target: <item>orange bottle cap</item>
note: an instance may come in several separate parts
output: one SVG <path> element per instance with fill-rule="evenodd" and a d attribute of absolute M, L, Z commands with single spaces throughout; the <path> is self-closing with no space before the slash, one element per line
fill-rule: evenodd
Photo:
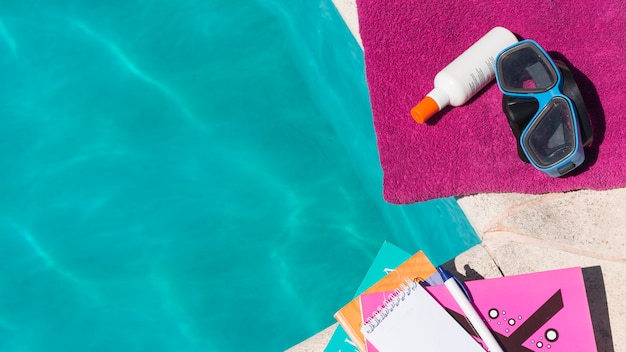
<path fill-rule="evenodd" d="M 432 116 L 438 112 L 439 112 L 440 108 L 433 98 L 427 96 L 416 105 L 416 106 L 411 109 L 411 114 L 415 121 L 422 124 Z"/>

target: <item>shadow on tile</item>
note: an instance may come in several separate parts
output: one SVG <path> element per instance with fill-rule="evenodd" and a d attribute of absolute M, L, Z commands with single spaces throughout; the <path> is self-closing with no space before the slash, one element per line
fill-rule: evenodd
<path fill-rule="evenodd" d="M 607 299 L 601 266 L 594 266 L 588 267 L 582 269 L 588 300 L 597 348 L 598 351 L 615 352 L 613 345 L 610 320 L 609 317 Z"/>
<path fill-rule="evenodd" d="M 443 264 L 442 267 L 451 273 L 464 282 L 467 281 L 480 280 L 486 278 L 474 269 L 468 264 L 465 264 L 463 268 L 466 273 L 461 273 L 457 270 L 454 259 Z"/>

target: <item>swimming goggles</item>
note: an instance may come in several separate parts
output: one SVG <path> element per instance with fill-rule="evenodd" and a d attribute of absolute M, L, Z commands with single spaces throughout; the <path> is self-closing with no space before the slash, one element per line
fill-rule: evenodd
<path fill-rule="evenodd" d="M 583 146 L 591 143 L 592 137 L 591 126 L 584 102 L 569 68 L 562 62 L 555 63 L 545 51 L 533 40 L 523 40 L 507 48 L 496 57 L 495 70 L 497 83 L 503 94 L 503 109 L 518 143 L 518 154 L 524 161 L 528 161 L 536 168 L 552 177 L 562 176 L 581 165 L 585 159 Z"/>

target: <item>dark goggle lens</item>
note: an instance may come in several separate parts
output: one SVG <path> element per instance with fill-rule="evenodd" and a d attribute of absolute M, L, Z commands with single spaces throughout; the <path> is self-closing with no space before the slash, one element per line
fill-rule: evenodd
<path fill-rule="evenodd" d="M 532 43 L 527 42 L 511 48 L 502 54 L 498 60 L 499 84 L 504 91 L 519 93 L 525 93 L 540 92 L 548 90 L 556 84 L 557 80 L 557 74 L 554 68 L 542 50 Z"/>
<path fill-rule="evenodd" d="M 553 166 L 574 152 L 576 145 L 576 140 L 573 117 L 570 106 L 566 100 L 559 97 L 554 97 L 548 104 L 529 127 L 525 134 L 524 140 L 526 148 L 529 153 L 538 166 L 545 168 Z"/>

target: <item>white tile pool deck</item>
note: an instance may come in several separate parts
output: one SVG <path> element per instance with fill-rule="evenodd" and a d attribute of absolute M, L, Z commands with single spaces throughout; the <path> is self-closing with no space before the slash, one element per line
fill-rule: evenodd
<path fill-rule="evenodd" d="M 596 329 L 596 337 L 599 352 L 621 352 L 626 350 L 626 188 L 605 191 L 580 191 L 539 195 L 511 194 L 482 194 L 458 198 L 458 202 L 483 242 L 463 253 L 453 261 L 459 273 L 464 273 L 466 264 L 486 278 L 577 266 L 585 268 L 585 278 L 589 289 L 590 307 Z M 307 340 L 289 349 L 290 352 L 323 351 L 337 325 L 333 325 Z M 359 43 L 357 14 L 355 0 L 333 0 L 336 6 Z"/>

